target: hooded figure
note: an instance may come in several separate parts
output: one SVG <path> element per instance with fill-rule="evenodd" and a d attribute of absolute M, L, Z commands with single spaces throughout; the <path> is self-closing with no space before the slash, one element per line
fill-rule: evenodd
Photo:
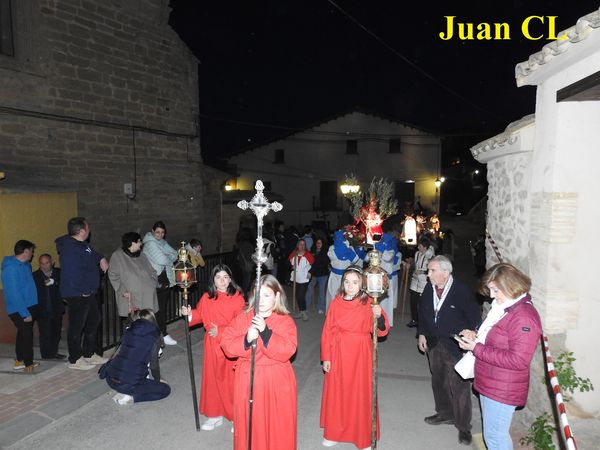
<path fill-rule="evenodd" d="M 341 286 L 342 276 L 346 268 L 352 265 L 363 265 L 355 250 L 350 246 L 349 242 L 345 239 L 344 234 L 340 229 L 334 233 L 334 243 L 330 246 L 327 254 L 331 263 L 331 270 L 328 281 L 326 296 L 326 307 L 328 308 L 332 300 L 338 293 Z"/>

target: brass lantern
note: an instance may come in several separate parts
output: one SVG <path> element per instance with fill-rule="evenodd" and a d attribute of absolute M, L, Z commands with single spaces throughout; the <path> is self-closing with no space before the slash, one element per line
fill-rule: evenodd
<path fill-rule="evenodd" d="M 175 276 L 175 280 L 177 285 L 185 291 L 182 292 L 187 303 L 188 294 L 187 290 L 196 282 L 196 270 L 188 259 L 187 251 L 185 248 L 185 242 L 181 242 L 181 246 L 178 251 L 178 260 L 173 268 Z"/>
<path fill-rule="evenodd" d="M 377 304 L 378 298 L 382 296 L 387 291 L 389 284 L 389 278 L 387 273 L 384 269 L 380 267 L 380 261 L 381 255 L 379 251 L 374 249 L 369 252 L 369 265 L 363 272 L 363 289 L 368 295 L 374 299 L 374 304 Z"/>

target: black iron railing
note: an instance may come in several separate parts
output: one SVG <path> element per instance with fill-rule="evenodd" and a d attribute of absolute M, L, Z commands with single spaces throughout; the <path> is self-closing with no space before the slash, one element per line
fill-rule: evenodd
<path fill-rule="evenodd" d="M 123 332 L 124 319 L 119 316 L 116 304 L 115 292 L 107 276 L 103 276 L 99 293 L 98 298 L 101 303 L 102 320 L 98 334 L 98 343 L 97 347 L 103 351 L 115 346 L 119 341 Z M 205 263 L 205 267 L 196 269 L 196 277 L 198 281 L 196 285 L 192 287 L 189 297 L 189 303 L 194 307 L 199 299 L 201 294 L 207 290 L 210 276 L 215 265 L 220 264 L 226 264 L 236 273 L 238 270 L 236 257 L 234 252 L 224 253 L 204 256 Z M 181 290 L 176 287 L 169 291 L 170 293 L 167 303 L 167 309 L 166 313 L 167 323 L 171 323 L 180 319 L 178 312 L 179 307 L 182 301 L 182 297 Z"/>

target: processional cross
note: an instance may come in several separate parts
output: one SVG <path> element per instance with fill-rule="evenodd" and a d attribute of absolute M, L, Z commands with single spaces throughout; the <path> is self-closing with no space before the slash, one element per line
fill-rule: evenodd
<path fill-rule="evenodd" d="M 252 256 L 257 265 L 256 290 L 258 292 L 258 285 L 261 273 L 261 265 L 265 263 L 267 259 L 267 255 L 263 254 L 263 235 L 262 237 L 263 220 L 270 210 L 276 212 L 281 211 L 283 207 L 280 203 L 276 202 L 269 203 L 263 193 L 264 186 L 261 180 L 257 180 L 255 186 L 257 192 L 249 203 L 245 200 L 240 201 L 237 205 L 240 209 L 245 210 L 250 209 L 257 218 L 257 237 L 256 242 L 257 246 L 256 253 Z"/>
<path fill-rule="evenodd" d="M 242 200 L 237 205 L 240 209 L 245 210 L 250 209 L 257 218 L 257 237 L 256 242 L 257 244 L 256 253 L 252 256 L 257 265 L 256 274 L 254 305 L 254 315 L 258 314 L 258 310 L 260 299 L 260 289 L 261 267 L 263 263 L 267 261 L 267 256 L 263 252 L 263 239 L 262 234 L 263 220 L 270 210 L 276 212 L 280 211 L 283 207 L 280 203 L 276 202 L 269 203 L 263 193 L 264 186 L 261 180 L 257 180 L 255 186 L 257 192 L 249 202 Z M 252 421 L 253 399 L 253 389 L 255 368 L 256 352 L 256 339 L 252 343 L 251 366 L 250 375 L 249 396 L 248 398 L 249 406 L 247 442 L 247 449 L 251 450 L 252 444 Z"/>

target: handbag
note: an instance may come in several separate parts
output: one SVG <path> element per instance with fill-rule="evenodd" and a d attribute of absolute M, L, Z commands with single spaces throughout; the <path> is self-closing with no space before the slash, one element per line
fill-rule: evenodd
<path fill-rule="evenodd" d="M 467 351 L 463 356 L 454 366 L 455 371 L 465 380 L 472 379 L 474 378 L 475 357 L 471 351 Z"/>
<path fill-rule="evenodd" d="M 166 270 L 167 269 L 163 269 L 163 271 L 158 275 L 157 284 L 157 289 L 161 290 L 165 290 L 169 288 L 170 286 L 170 282 L 167 275 Z"/>

